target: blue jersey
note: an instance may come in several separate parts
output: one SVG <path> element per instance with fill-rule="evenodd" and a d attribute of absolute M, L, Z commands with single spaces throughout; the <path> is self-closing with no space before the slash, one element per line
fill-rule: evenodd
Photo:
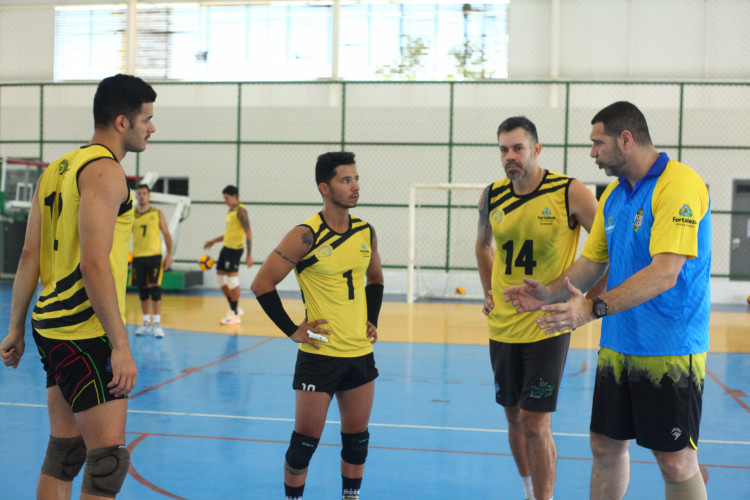
<path fill-rule="evenodd" d="M 688 256 L 675 286 L 642 304 L 603 319 L 600 345 L 624 354 L 651 356 L 696 354 L 709 350 L 710 277 L 712 229 L 709 198 L 706 185 L 696 172 L 662 153 L 644 178 L 638 181 L 633 189 L 624 177 L 611 183 L 601 197 L 591 232 L 582 255 L 595 262 L 609 262 L 608 290 L 614 288 L 651 263 L 654 255 L 661 253 L 674 253 Z"/>

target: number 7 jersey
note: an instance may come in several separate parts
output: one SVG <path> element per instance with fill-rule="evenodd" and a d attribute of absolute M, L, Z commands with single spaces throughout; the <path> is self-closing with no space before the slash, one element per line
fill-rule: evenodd
<path fill-rule="evenodd" d="M 44 288 L 32 313 L 32 324 L 41 336 L 55 339 L 74 340 L 94 338 L 105 334 L 104 330 L 92 307 L 85 289 L 80 267 L 81 257 L 78 223 L 80 204 L 80 194 L 78 188 L 78 175 L 91 162 L 105 158 L 116 160 L 114 154 L 104 146 L 94 144 L 77 149 L 50 164 L 41 177 L 38 194 L 41 213 L 40 278 Z M 116 221 L 113 235 L 100 235 L 101 238 L 113 238 L 109 261 L 114 280 L 121 317 L 125 323 L 125 295 L 127 272 L 127 262 L 134 215 L 132 194 L 128 188 L 128 199 L 120 207 Z M 127 189 L 126 181 L 123 173 L 123 187 Z"/>
<path fill-rule="evenodd" d="M 311 250 L 301 258 L 294 270 L 301 290 L 308 322 L 320 319 L 329 321 L 319 326 L 331 332 L 327 343 L 317 343 L 322 348 L 318 350 L 307 344 L 301 344 L 300 349 L 309 353 L 338 357 L 356 357 L 366 355 L 373 351 L 372 344 L 366 336 L 367 308 L 364 288 L 367 268 L 369 267 L 372 249 L 372 234 L 369 224 L 350 215 L 349 229 L 343 233 L 336 233 L 329 228 L 322 215 L 318 213 L 301 224 L 311 229 L 314 241 Z"/>
<path fill-rule="evenodd" d="M 549 338 L 536 324 L 536 319 L 545 313 L 540 312 L 518 314 L 511 303 L 505 303 L 503 292 L 509 286 L 522 285 L 524 277 L 535 279 L 546 284 L 558 277 L 575 260 L 581 224 L 570 225 L 570 212 L 567 200 L 571 178 L 548 170 L 537 189 L 526 195 L 515 194 L 510 180 L 506 178 L 491 185 L 488 197 L 489 219 L 496 245 L 492 270 L 492 288 L 495 306 L 489 316 L 489 331 L 491 340 L 509 343 L 523 343 L 534 342 Z"/>

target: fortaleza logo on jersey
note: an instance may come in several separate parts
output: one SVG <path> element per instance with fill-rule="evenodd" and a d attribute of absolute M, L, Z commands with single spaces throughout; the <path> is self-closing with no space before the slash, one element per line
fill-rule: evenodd
<path fill-rule="evenodd" d="M 686 204 L 680 208 L 678 213 L 679 217 L 673 217 L 672 222 L 679 226 L 685 226 L 689 227 L 697 225 L 697 220 L 693 217 L 693 213 L 690 207 Z"/>
<path fill-rule="evenodd" d="M 538 218 L 540 225 L 551 225 L 555 223 L 556 218 L 551 212 L 550 208 L 544 208 Z"/>
<path fill-rule="evenodd" d="M 639 209 L 636 213 L 633 223 L 633 229 L 636 233 L 643 223 L 644 213 L 643 209 Z"/>
<path fill-rule="evenodd" d="M 498 208 L 497 208 L 490 213 L 490 218 L 493 223 L 498 224 L 503 220 L 503 213 L 502 209 Z"/>
<path fill-rule="evenodd" d="M 368 258 L 370 255 L 370 251 L 366 244 L 364 243 L 362 243 L 360 251 L 363 257 Z"/>
<path fill-rule="evenodd" d="M 317 257 L 322 258 L 326 258 L 331 256 L 333 250 L 331 246 L 329 245 L 323 245 L 318 249 L 317 253 Z"/>
<path fill-rule="evenodd" d="M 605 226 L 605 231 L 609 231 L 613 229 L 614 228 L 613 221 L 613 216 L 611 215 L 609 215 Z"/>

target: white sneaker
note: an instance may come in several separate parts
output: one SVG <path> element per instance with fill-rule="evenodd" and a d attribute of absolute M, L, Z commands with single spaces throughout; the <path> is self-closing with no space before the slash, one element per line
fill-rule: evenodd
<path fill-rule="evenodd" d="M 143 335 L 149 333 L 151 333 L 152 329 L 152 325 L 148 323 L 144 323 L 142 326 L 138 327 L 135 331 L 135 335 Z"/>
<path fill-rule="evenodd" d="M 238 305 L 238 310 L 237 315 L 240 316 L 244 315 L 244 310 L 240 307 Z M 234 316 L 234 311 L 230 310 L 228 310 L 226 317 Z"/>
<path fill-rule="evenodd" d="M 152 329 L 154 337 L 157 338 L 163 338 L 165 334 L 159 323 L 155 323 L 157 324 L 154 324 Z"/>
<path fill-rule="evenodd" d="M 239 315 L 235 315 L 231 314 L 221 320 L 221 324 L 224 325 L 230 325 L 239 324 L 241 323 L 241 319 Z"/>

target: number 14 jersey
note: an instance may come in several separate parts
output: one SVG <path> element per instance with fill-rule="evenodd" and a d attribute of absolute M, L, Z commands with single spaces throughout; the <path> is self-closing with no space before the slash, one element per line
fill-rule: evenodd
<path fill-rule="evenodd" d="M 536 319 L 545 313 L 539 312 L 518 314 L 512 304 L 505 302 L 503 292 L 508 286 L 523 285 L 523 277 L 532 278 L 546 284 L 558 277 L 575 260 L 581 224 L 570 225 L 570 213 L 567 196 L 571 178 L 548 170 L 537 189 L 526 195 L 515 194 L 510 180 L 506 178 L 491 184 L 488 196 L 489 220 L 496 243 L 492 273 L 492 288 L 495 306 L 489 316 L 490 339 L 508 343 L 526 343 L 539 341 L 550 337 L 537 327 Z"/>

